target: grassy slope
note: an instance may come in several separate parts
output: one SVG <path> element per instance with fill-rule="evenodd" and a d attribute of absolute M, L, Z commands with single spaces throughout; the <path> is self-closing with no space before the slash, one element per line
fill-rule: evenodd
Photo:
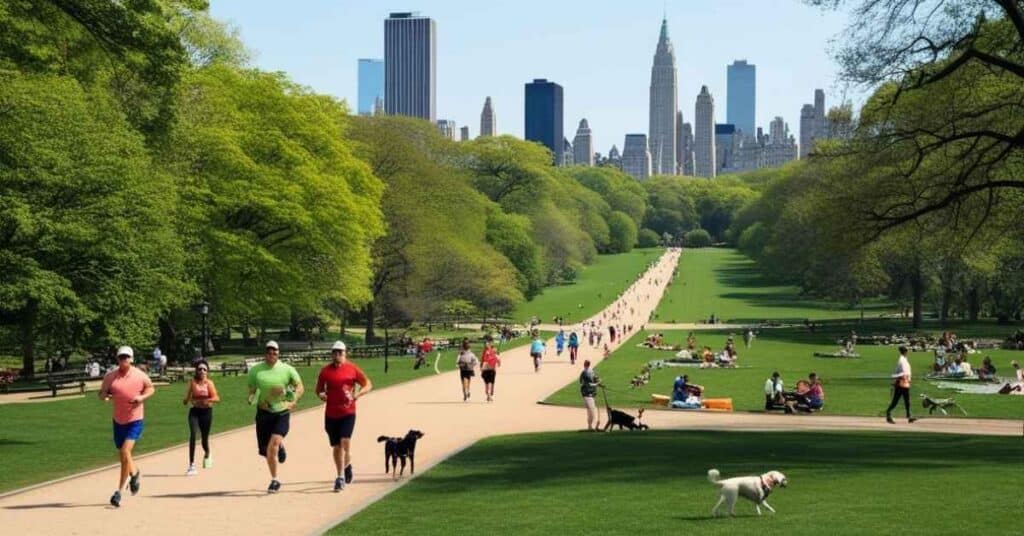
<path fill-rule="evenodd" d="M 725 321 L 733 320 L 754 322 L 769 319 L 791 319 L 860 318 L 860 309 L 850 309 L 846 305 L 808 299 L 800 296 L 796 287 L 774 285 L 764 280 L 753 261 L 732 249 L 704 248 L 684 250 L 679 267 L 678 276 L 660 304 L 655 317 L 656 322 L 698 322 L 714 314 Z M 879 313 L 893 311 L 876 305 L 866 307 L 865 317 L 877 317 Z"/>
<path fill-rule="evenodd" d="M 708 398 L 731 397 L 737 411 L 759 411 L 763 409 L 763 384 L 773 371 L 778 370 L 789 388 L 813 371 L 823 378 L 826 400 L 826 411 L 830 414 L 881 416 L 890 399 L 889 382 L 885 377 L 894 366 L 897 355 L 894 346 L 860 345 L 856 349 L 863 357 L 859 359 L 826 359 L 813 357 L 814 351 L 831 352 L 839 347 L 830 341 L 849 331 L 849 327 L 824 328 L 813 335 L 803 330 L 789 329 L 763 330 L 750 349 L 745 349 L 738 333 L 735 339 L 738 345 L 739 361 L 743 368 L 731 369 L 665 368 L 652 371 L 652 381 L 644 387 L 631 390 L 629 382 L 649 360 L 671 358 L 673 353 L 635 347 L 647 334 L 641 332 L 596 369 L 609 389 L 608 396 L 613 407 L 635 407 L 649 405 L 651 392 L 670 396 L 674 377 L 687 373 L 692 382 L 705 386 Z M 924 391 L 935 397 L 953 396 L 974 417 L 1024 418 L 1024 397 L 1014 396 L 960 394 L 935 388 L 923 379 L 932 361 L 931 353 L 911 353 L 910 358 L 916 379 L 912 391 L 912 410 L 923 416 L 918 395 Z M 1011 375 L 1010 360 L 1024 358 L 1020 351 L 994 350 L 989 352 L 1001 375 Z M 551 403 L 581 405 L 577 387 L 574 383 L 566 386 L 547 400 Z M 696 332 L 698 345 L 708 344 L 717 351 L 724 347 L 727 333 Z M 663 331 L 666 340 L 675 344 L 684 343 L 686 331 Z M 863 329 L 857 332 L 866 335 L 871 330 Z M 970 360 L 980 363 L 980 354 Z"/>
<path fill-rule="evenodd" d="M 645 270 L 648 264 L 659 259 L 664 250 L 652 248 L 634 250 L 629 253 L 614 255 L 601 255 L 594 264 L 582 268 L 574 284 L 548 288 L 532 300 L 521 305 L 510 316 L 517 322 L 527 321 L 535 314 L 542 322 L 550 323 L 554 316 L 563 316 L 567 323 L 578 322 L 593 315 L 609 304 Z"/>
<path fill-rule="evenodd" d="M 735 433 L 694 431 L 602 434 L 568 433 L 495 437 L 479 442 L 333 529 L 332 534 L 570 534 L 797 534 L 807 532 L 822 534 L 1010 534 L 1019 528 L 1019 476 L 1024 470 L 1024 443 L 1020 439 L 921 434 L 845 433 Z M 769 501 L 779 514 L 757 518 L 752 504 L 741 499 L 736 505 L 736 519 L 713 519 L 708 515 L 717 498 L 716 489 L 706 481 L 706 471 L 715 466 L 726 477 L 782 470 L 791 485 L 772 494 Z"/>

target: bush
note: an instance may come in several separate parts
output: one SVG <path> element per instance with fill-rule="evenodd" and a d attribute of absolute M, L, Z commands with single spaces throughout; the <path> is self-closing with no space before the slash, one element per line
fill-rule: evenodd
<path fill-rule="evenodd" d="M 737 246 L 740 251 L 749 256 L 755 258 L 759 258 L 765 247 L 768 237 L 767 227 L 761 222 L 757 222 L 743 230 L 739 238 Z"/>
<path fill-rule="evenodd" d="M 638 238 L 638 246 L 641 248 L 649 248 L 658 246 L 661 238 L 659 237 L 658 233 L 648 228 L 644 228 L 639 231 Z"/>
<path fill-rule="evenodd" d="M 686 233 L 683 238 L 684 246 L 691 248 L 701 248 L 710 246 L 712 243 L 711 235 L 706 231 L 702 229 L 696 229 Z"/>
<path fill-rule="evenodd" d="M 624 253 L 628 252 L 633 248 L 637 241 L 637 227 L 634 221 L 626 214 L 620 211 L 613 211 L 608 219 L 608 225 L 611 237 L 610 252 L 615 253 Z"/>

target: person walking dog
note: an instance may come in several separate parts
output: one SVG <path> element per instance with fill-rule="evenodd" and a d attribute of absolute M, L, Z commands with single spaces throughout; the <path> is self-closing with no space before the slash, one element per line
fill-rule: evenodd
<path fill-rule="evenodd" d="M 886 421 L 891 424 L 896 424 L 892 417 L 892 411 L 897 405 L 902 397 L 904 404 L 908 423 L 914 423 L 917 419 L 911 415 L 910 402 L 910 391 L 912 371 L 911 366 L 907 357 L 908 350 L 906 346 L 899 346 L 899 356 L 896 367 L 892 375 L 893 383 L 893 396 L 891 402 L 886 411 Z"/>

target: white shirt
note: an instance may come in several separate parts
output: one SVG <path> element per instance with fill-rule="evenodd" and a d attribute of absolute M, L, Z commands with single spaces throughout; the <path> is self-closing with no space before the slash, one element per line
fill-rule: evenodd
<path fill-rule="evenodd" d="M 768 378 L 765 383 L 764 390 L 765 394 L 769 396 L 773 396 L 777 394 L 781 394 L 783 391 L 783 380 L 779 377 L 777 384 L 773 380 L 773 378 Z"/>
<path fill-rule="evenodd" d="M 897 378 L 906 377 L 909 381 L 911 378 L 911 366 L 908 360 L 905 355 L 900 355 L 898 360 L 897 365 L 891 378 Z"/>

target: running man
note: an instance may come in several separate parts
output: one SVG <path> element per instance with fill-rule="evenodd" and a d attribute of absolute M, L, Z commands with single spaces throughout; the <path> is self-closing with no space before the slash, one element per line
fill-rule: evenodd
<path fill-rule="evenodd" d="M 556 348 L 556 353 L 557 357 L 561 357 L 561 354 L 564 350 L 567 338 L 566 337 L 564 330 L 560 329 L 555 338 Z"/>
<path fill-rule="evenodd" d="M 189 465 L 185 476 L 193 476 L 197 474 L 194 461 L 197 431 L 201 436 L 201 442 L 204 452 L 203 469 L 212 468 L 213 461 L 209 444 L 209 436 L 212 424 L 212 406 L 220 400 L 213 381 L 208 377 L 209 371 L 209 363 L 205 360 L 200 360 L 196 365 L 194 376 L 190 381 L 183 401 L 183 405 L 193 404 L 188 413 L 189 433 Z"/>
<path fill-rule="evenodd" d="M 578 357 L 579 342 L 579 337 L 575 331 L 572 331 L 569 337 L 568 343 L 570 360 L 570 364 L 574 365 Z"/>
<path fill-rule="evenodd" d="M 497 351 L 494 347 L 492 340 L 488 339 L 485 343 L 485 347 L 481 361 L 481 375 L 485 385 L 485 391 L 486 399 L 489 403 L 493 401 L 494 387 L 496 372 L 501 365 L 501 361 Z"/>
<path fill-rule="evenodd" d="M 460 351 L 457 358 L 457 365 L 459 369 L 464 402 L 468 401 L 470 397 L 470 383 L 475 374 L 475 369 L 478 364 L 477 358 L 470 348 L 470 344 L 468 340 L 463 340 Z"/>
<path fill-rule="evenodd" d="M 539 333 L 535 332 L 530 348 L 530 354 L 533 360 L 535 372 L 539 372 L 541 361 L 545 348 L 544 342 L 541 338 Z"/>
<path fill-rule="evenodd" d="M 252 367 L 248 372 L 249 404 L 256 403 L 258 408 L 255 418 L 258 448 L 259 455 L 265 458 L 272 479 L 268 487 L 268 493 L 277 493 L 282 485 L 277 478 L 278 464 L 283 464 L 287 456 L 283 442 L 284 437 L 288 434 L 290 423 L 290 413 L 304 392 L 304 387 L 299 374 L 291 365 L 279 361 L 279 345 L 274 341 L 267 341 L 264 362 Z"/>
<path fill-rule="evenodd" d="M 117 352 L 117 367 L 104 376 L 98 395 L 101 400 L 113 402 L 113 439 L 120 456 L 120 471 L 118 488 L 110 498 L 110 504 L 119 508 L 122 496 L 121 492 L 127 483 L 133 496 L 137 494 L 140 488 L 140 472 L 133 462 L 132 451 L 135 444 L 141 437 L 144 425 L 144 401 L 154 394 L 155 390 L 149 377 L 139 369 L 133 366 L 133 349 L 128 346 L 121 346 Z"/>
<path fill-rule="evenodd" d="M 336 341 L 331 349 L 332 363 L 327 365 L 320 371 L 315 390 L 319 398 L 325 402 L 325 428 L 333 454 L 336 471 L 336 478 L 334 484 L 334 492 L 341 492 L 347 483 L 352 483 L 353 473 L 351 462 L 350 444 L 356 420 L 356 400 L 373 390 L 373 384 L 359 367 L 347 359 L 347 348 L 343 341 Z"/>

